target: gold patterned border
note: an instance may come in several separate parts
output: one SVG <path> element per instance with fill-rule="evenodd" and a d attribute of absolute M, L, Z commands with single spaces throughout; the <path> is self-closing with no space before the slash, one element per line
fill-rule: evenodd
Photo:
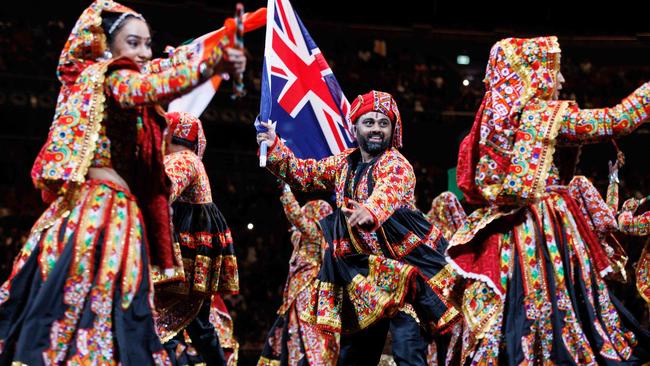
<path fill-rule="evenodd" d="M 264 357 L 260 357 L 259 362 L 258 360 L 257 366 L 280 366 L 280 360 L 274 360 Z"/>
<path fill-rule="evenodd" d="M 174 266 L 171 271 L 167 271 L 167 273 L 158 266 L 152 265 L 150 268 L 150 272 L 151 280 L 154 285 L 157 285 L 174 281 L 183 281 L 186 279 L 183 265 Z M 178 242 L 173 242 L 173 252 L 175 259 L 177 263 L 183 263 L 180 246 Z"/>

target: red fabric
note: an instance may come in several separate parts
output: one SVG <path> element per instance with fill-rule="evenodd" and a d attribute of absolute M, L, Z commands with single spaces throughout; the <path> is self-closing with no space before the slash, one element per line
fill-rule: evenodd
<path fill-rule="evenodd" d="M 142 141 L 140 141 L 140 153 L 136 179 L 137 195 L 147 230 L 147 241 L 153 264 L 165 269 L 173 268 L 175 263 L 172 247 L 172 235 L 170 209 L 168 198 L 170 194 L 170 183 L 165 173 L 162 148 L 163 132 L 166 124 L 162 121 L 157 121 L 155 112 L 150 113 L 149 109 L 145 108 L 143 112 L 143 128 Z"/>
<path fill-rule="evenodd" d="M 449 253 L 458 267 L 468 273 L 479 274 L 488 278 L 497 288 L 502 295 L 504 291 L 500 279 L 500 255 L 499 230 L 502 226 L 497 224 L 493 224 L 484 229 L 473 241 L 473 245 L 462 245 L 449 248 Z M 509 221 L 507 217 L 503 220 Z"/>
<path fill-rule="evenodd" d="M 175 137 L 181 138 L 190 142 L 196 143 L 198 136 L 198 125 L 201 122 L 194 116 L 185 112 L 170 112 L 165 114 L 165 118 L 169 121 L 169 129 Z"/>
<path fill-rule="evenodd" d="M 516 226 L 519 214 L 505 217 L 483 229 L 474 239 L 471 245 L 461 245 L 448 248 L 449 255 L 462 270 L 469 273 L 478 274 L 488 278 L 501 293 L 505 292 L 500 281 L 500 246 L 498 237 L 499 233 L 509 230 Z M 598 273 L 602 273 L 606 268 L 610 267 L 610 261 L 598 238 L 588 225 L 576 202 L 566 190 L 560 190 L 556 191 L 565 201 L 569 210 L 575 221 L 582 239 L 586 243 L 591 255 L 590 260 Z"/>
<path fill-rule="evenodd" d="M 47 204 L 51 203 L 58 198 L 58 194 L 47 189 L 42 189 L 41 192 L 41 197 L 43 202 Z"/>
<path fill-rule="evenodd" d="M 587 245 L 591 256 L 590 260 L 596 269 L 598 273 L 602 273 L 607 267 L 610 267 L 610 261 L 600 241 L 594 232 L 589 226 L 578 205 L 569 192 L 565 190 L 557 191 L 564 199 L 577 225 L 580 235 Z"/>
<path fill-rule="evenodd" d="M 165 114 L 165 117 L 169 123 L 168 130 L 174 137 L 196 144 L 195 153 L 202 159 L 206 146 L 206 141 L 201 121 L 195 116 L 186 112 L 170 112 Z"/>
<path fill-rule="evenodd" d="M 221 296 L 217 295 L 213 295 L 211 306 L 214 308 L 218 309 L 219 311 L 223 313 L 227 313 L 229 312 Z"/>
<path fill-rule="evenodd" d="M 359 96 L 355 99 L 351 105 L 351 109 L 350 118 L 353 123 L 362 115 L 369 112 L 374 111 L 380 112 L 388 116 L 390 120 L 394 122 L 396 117 L 395 113 L 392 112 L 390 108 L 380 108 L 376 105 L 375 100 L 375 95 L 384 92 L 371 91 L 367 93 Z M 389 93 L 384 93 L 390 95 Z"/>
<path fill-rule="evenodd" d="M 457 182 L 458 186 L 464 194 L 467 202 L 471 204 L 477 204 L 485 202 L 479 191 L 475 181 L 475 171 L 479 156 L 480 122 L 485 107 L 486 101 L 484 97 L 470 132 L 462 141 L 460 145 L 457 166 Z"/>
<path fill-rule="evenodd" d="M 146 238 L 152 265 L 156 265 L 164 269 L 174 268 L 174 260 L 172 242 L 171 217 L 168 199 L 170 194 L 170 182 L 165 173 L 162 148 L 163 142 L 163 133 L 167 123 L 150 107 L 142 107 L 142 119 L 143 125 L 138 138 L 139 154 L 134 164 L 136 173 L 133 192 L 137 199 L 145 224 Z M 135 67 L 134 63 L 130 59 L 123 58 L 113 62 L 107 73 L 108 75 L 112 70 Z"/>
<path fill-rule="evenodd" d="M 536 98 L 549 100 L 556 86 L 555 74 L 559 65 L 560 50 L 556 37 L 540 37 L 529 39 L 507 38 L 496 43 L 491 50 L 484 81 L 486 89 L 481 106 L 476 116 L 471 132 L 463 141 L 460 148 L 457 171 L 457 179 L 459 187 L 468 198 L 469 203 L 478 204 L 486 202 L 477 185 L 475 173 L 480 156 L 489 154 L 498 165 L 482 172 L 487 176 L 505 175 L 510 165 L 510 151 L 503 151 L 504 145 L 498 146 L 499 142 L 508 139 L 514 144 L 513 138 L 502 132 L 518 128 L 521 112 L 531 100 Z M 488 147 L 482 149 L 481 145 Z"/>
<path fill-rule="evenodd" d="M 58 75 L 61 82 L 64 86 L 70 86 L 74 84 L 78 77 L 85 68 L 90 64 L 95 63 L 92 61 L 82 61 L 76 60 L 73 62 L 59 66 L 58 71 Z"/>
<path fill-rule="evenodd" d="M 307 218 L 315 221 L 319 221 L 327 216 L 333 212 L 333 210 L 330 204 L 323 200 L 313 200 L 307 202 L 301 209 L 302 212 Z"/>

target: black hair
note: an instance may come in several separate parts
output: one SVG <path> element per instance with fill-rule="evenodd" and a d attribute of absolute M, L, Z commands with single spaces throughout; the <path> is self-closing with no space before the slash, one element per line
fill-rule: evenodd
<path fill-rule="evenodd" d="M 109 12 L 103 12 L 102 15 L 102 21 L 101 26 L 105 34 L 108 46 L 112 44 L 114 40 L 114 35 L 125 25 L 127 20 L 133 18 L 142 19 L 134 14 L 128 13 L 111 33 L 108 32 L 118 19 L 123 15 L 123 13 Z"/>
<path fill-rule="evenodd" d="M 198 143 L 196 142 L 192 142 L 186 139 L 181 138 L 176 136 L 172 136 L 171 142 L 175 144 L 184 146 L 189 148 L 196 152 L 197 147 Z"/>

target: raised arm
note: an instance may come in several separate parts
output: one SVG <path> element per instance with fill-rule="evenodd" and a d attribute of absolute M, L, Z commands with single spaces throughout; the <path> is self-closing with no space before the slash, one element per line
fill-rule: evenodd
<path fill-rule="evenodd" d="M 234 18 L 227 18 L 224 23 L 224 26 L 214 31 L 205 34 L 193 40 L 192 43 L 183 45 L 176 47 L 167 46 L 165 51 L 170 55 L 166 58 L 159 58 L 149 61 L 142 69 L 142 73 L 160 73 L 172 67 L 182 64 L 195 57 L 199 57 L 205 47 L 209 49 L 210 45 L 221 43 L 224 38 L 228 38 L 231 44 L 235 35 L 237 25 Z M 244 33 L 258 29 L 266 24 L 266 8 L 260 8 L 254 12 L 244 14 L 243 19 Z"/>
<path fill-rule="evenodd" d="M 613 142 L 617 150 L 617 158 L 615 162 L 610 161 L 608 162 L 609 178 L 609 183 L 607 191 L 607 195 L 606 199 L 608 204 L 614 212 L 618 212 L 619 200 L 619 178 L 618 174 L 619 168 L 625 164 L 625 156 L 623 152 L 619 150 L 615 142 Z"/>
<path fill-rule="evenodd" d="M 168 47 L 165 51 L 169 53 L 169 57 L 163 58 L 156 58 L 146 63 L 143 67 L 141 71 L 144 74 L 151 74 L 160 73 L 172 68 L 189 62 L 195 54 L 195 48 L 191 45 L 185 45 L 174 48 Z"/>
<path fill-rule="evenodd" d="M 241 72 L 245 67 L 246 59 L 242 51 L 229 48 L 225 50 L 223 43 L 215 46 L 201 57 L 195 57 L 185 60 L 177 60 L 178 64 L 172 65 L 160 72 L 147 74 L 128 69 L 120 69 L 111 72 L 106 79 L 106 85 L 108 93 L 119 105 L 126 108 L 155 103 L 167 100 L 187 92 L 217 72 L 225 71 L 230 72 Z M 224 58 L 224 52 L 228 56 Z"/>
<path fill-rule="evenodd" d="M 319 238 L 319 229 L 317 223 L 303 215 L 299 204 L 290 190 L 285 189 L 280 198 L 286 216 L 290 223 L 298 229 L 303 237 L 311 241 L 317 241 Z"/>
<path fill-rule="evenodd" d="M 171 182 L 171 191 L 169 201 L 174 202 L 190 185 L 196 175 L 196 168 L 194 164 L 195 162 L 186 154 L 173 153 L 165 156 L 165 171 Z"/>
<path fill-rule="evenodd" d="M 619 185 L 618 170 L 614 171 L 610 170 L 609 180 L 609 184 L 607 190 L 607 194 L 606 199 L 608 206 L 612 209 L 613 213 L 618 211 L 619 199 Z"/>
<path fill-rule="evenodd" d="M 297 159 L 292 152 L 277 136 L 274 143 L 269 149 L 268 155 L 267 168 L 275 175 L 287 183 L 292 187 L 305 191 L 310 191 L 333 190 L 336 176 L 337 170 L 343 157 L 341 154 L 325 158 L 321 160 L 309 159 Z"/>
<path fill-rule="evenodd" d="M 569 104 L 562 112 L 559 139 L 570 142 L 592 142 L 601 141 L 606 138 L 616 137 L 630 133 L 648 120 L 650 112 L 650 83 L 645 83 L 616 106 L 607 108 L 591 109 L 581 109 L 574 103 Z"/>

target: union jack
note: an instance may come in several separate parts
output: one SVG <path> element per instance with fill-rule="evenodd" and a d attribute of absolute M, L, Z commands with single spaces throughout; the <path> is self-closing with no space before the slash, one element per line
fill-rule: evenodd
<path fill-rule="evenodd" d="M 351 134 L 347 117 L 350 106 L 326 60 L 288 0 L 269 0 L 267 7 L 267 21 L 260 112 L 260 120 L 275 123 L 277 133 L 298 157 L 318 159 L 338 153 L 355 145 Z"/>

